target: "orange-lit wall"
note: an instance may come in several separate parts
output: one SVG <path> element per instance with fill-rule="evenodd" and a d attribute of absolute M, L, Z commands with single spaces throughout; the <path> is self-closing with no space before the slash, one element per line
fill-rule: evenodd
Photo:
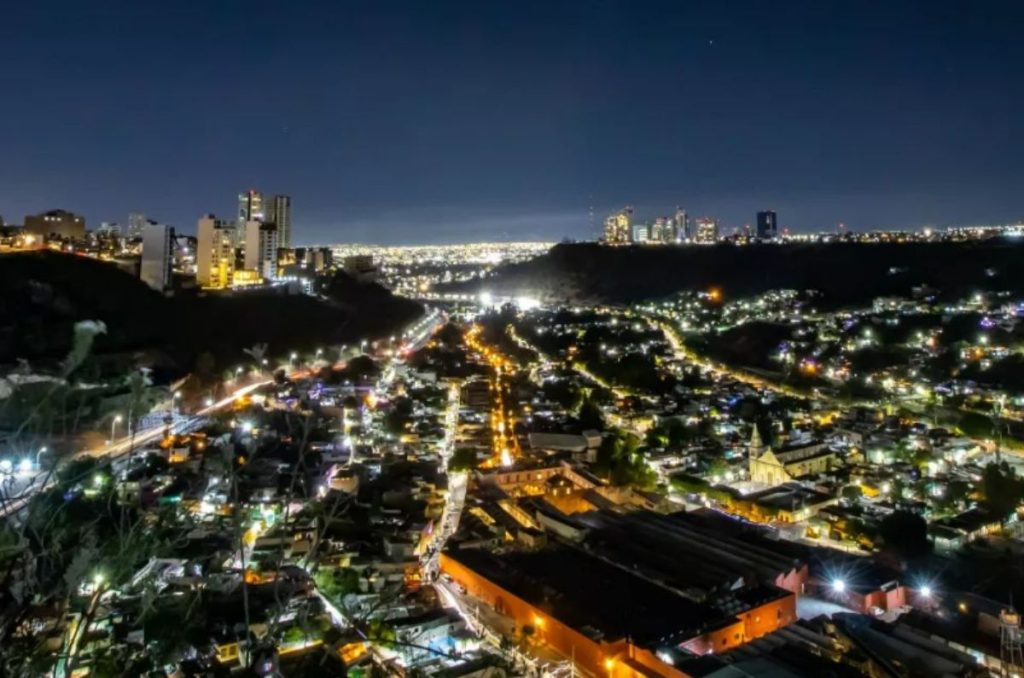
<path fill-rule="evenodd" d="M 836 602 L 854 610 L 867 614 L 872 613 L 872 607 L 886 611 L 902 607 L 908 604 L 912 597 L 905 586 L 898 585 L 886 590 L 880 588 L 866 593 L 848 592 L 842 595 Z M 827 584 L 814 581 L 814 585 L 826 599 L 832 599 L 835 595 Z"/>
<path fill-rule="evenodd" d="M 797 619 L 796 610 L 796 596 L 791 593 L 784 597 L 738 614 L 736 622 L 683 643 L 685 648 L 697 654 L 704 654 L 708 652 L 720 653 L 732 649 L 764 635 L 771 633 L 792 623 Z"/>
<path fill-rule="evenodd" d="M 584 669 L 596 675 L 610 675 L 614 678 L 629 678 L 640 675 L 623 659 L 628 658 L 659 675 L 671 678 L 684 678 L 686 674 L 659 660 L 653 653 L 620 640 L 610 643 L 592 640 L 464 566 L 445 554 L 441 554 L 440 568 L 469 593 L 514 620 L 518 629 L 527 624 L 535 628 L 535 636 L 567 657 L 574 654 L 577 662 Z M 796 595 L 790 595 L 739 615 L 735 622 L 683 643 L 686 648 L 698 654 L 703 654 L 709 651 L 720 652 L 733 648 L 792 623 L 796 618 Z"/>
<path fill-rule="evenodd" d="M 808 567 L 805 563 L 798 568 L 776 578 L 774 584 L 779 587 L 798 595 L 804 594 L 804 587 L 810 577 Z"/>
<path fill-rule="evenodd" d="M 887 591 L 879 590 L 873 591 L 863 596 L 857 601 L 860 605 L 861 611 L 868 613 L 873 607 L 885 610 L 890 610 L 901 607 L 907 604 L 906 588 L 902 586 L 897 586 Z"/>
<path fill-rule="evenodd" d="M 470 593 L 502 613 L 514 619 L 518 629 L 527 624 L 535 628 L 535 637 L 554 648 L 567 657 L 574 656 L 577 663 L 582 669 L 596 675 L 610 675 L 614 678 L 634 678 L 639 675 L 618 658 L 632 656 L 650 669 L 659 675 L 669 678 L 687 678 L 685 674 L 662 662 L 648 652 L 633 647 L 625 640 L 609 643 L 593 640 L 581 634 L 523 600 L 477 574 L 443 553 L 440 559 L 441 570 L 450 576 Z"/>

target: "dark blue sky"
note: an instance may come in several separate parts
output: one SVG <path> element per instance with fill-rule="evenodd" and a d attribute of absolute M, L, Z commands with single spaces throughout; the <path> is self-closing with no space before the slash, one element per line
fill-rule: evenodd
<path fill-rule="evenodd" d="M 190 231 L 200 213 L 234 214 L 234 196 L 247 186 L 293 195 L 296 235 L 299 242 L 448 242 L 464 240 L 588 237 L 591 205 L 599 223 L 605 211 L 629 202 L 646 218 L 682 205 L 693 214 L 717 215 L 728 227 L 750 223 L 757 208 L 776 208 L 781 224 L 797 230 L 833 229 L 839 221 L 854 229 L 1010 221 L 1024 217 L 1024 2 L 645 2 L 439 2 L 80 2 L 9 4 L 0 16 L 0 214 L 18 224 L 26 213 L 58 206 L 84 213 L 92 225 L 138 210 Z"/>

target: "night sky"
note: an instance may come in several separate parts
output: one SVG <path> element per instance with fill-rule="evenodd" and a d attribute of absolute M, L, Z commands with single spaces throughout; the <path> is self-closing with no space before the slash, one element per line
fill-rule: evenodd
<path fill-rule="evenodd" d="M 832 231 L 839 221 L 854 229 L 1004 222 L 1024 218 L 1024 2 L 1010 2 L 647 2 L 440 2 L 111 2 L 8 2 L 0 15 L 0 216 L 19 224 L 25 214 L 59 206 L 84 214 L 91 226 L 138 211 L 191 232 L 202 212 L 233 216 L 237 191 L 250 187 L 292 195 L 297 242 L 413 243 L 593 237 L 606 211 L 628 202 L 649 219 L 682 204 L 692 215 L 717 215 L 727 229 L 753 222 L 756 209 L 775 208 L 783 228 Z"/>

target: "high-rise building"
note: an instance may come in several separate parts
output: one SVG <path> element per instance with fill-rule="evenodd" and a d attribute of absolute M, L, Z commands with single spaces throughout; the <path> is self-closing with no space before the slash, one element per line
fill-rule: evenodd
<path fill-rule="evenodd" d="M 294 261 L 301 267 L 318 273 L 324 271 L 332 265 L 333 261 L 333 257 L 331 249 L 327 248 L 310 248 L 304 247 L 294 249 Z M 368 257 L 370 268 L 376 271 L 376 267 L 373 262 L 372 256 Z"/>
<path fill-rule="evenodd" d="M 251 189 L 239 194 L 238 199 L 239 204 L 237 217 L 239 228 L 244 228 L 249 221 L 263 221 L 265 218 L 264 203 L 262 193 L 255 190 Z"/>
<path fill-rule="evenodd" d="M 775 211 L 761 211 L 757 212 L 757 237 L 761 239 L 769 239 L 777 237 L 777 217 Z"/>
<path fill-rule="evenodd" d="M 667 236 L 669 229 L 669 220 L 664 216 L 656 218 L 653 224 L 650 228 L 649 235 L 649 241 L 660 244 L 667 242 Z"/>
<path fill-rule="evenodd" d="M 251 220 L 245 223 L 245 269 L 256 271 L 263 279 L 277 279 L 277 270 L 278 232 L 275 225 L 255 220 Z"/>
<path fill-rule="evenodd" d="M 647 224 L 634 224 L 632 228 L 632 243 L 647 243 L 650 239 L 650 229 Z"/>
<path fill-rule="evenodd" d="M 344 258 L 342 262 L 342 269 L 349 275 L 360 282 L 371 282 L 376 281 L 379 274 L 379 270 L 376 263 L 371 255 L 353 255 Z"/>
<path fill-rule="evenodd" d="M 218 219 L 213 215 L 206 215 L 199 220 L 197 228 L 196 258 L 197 282 L 201 287 L 220 288 L 227 287 L 231 282 L 235 267 L 235 237 L 236 227 L 234 221 Z"/>
<path fill-rule="evenodd" d="M 129 238 L 138 238 L 142 237 L 145 228 L 149 221 L 143 213 L 130 213 L 128 216 L 128 222 L 126 236 Z"/>
<path fill-rule="evenodd" d="M 717 241 L 718 237 L 718 221 L 712 218 L 703 217 L 695 220 L 695 228 L 694 241 L 700 243 L 713 243 Z"/>
<path fill-rule="evenodd" d="M 38 215 L 29 215 L 25 217 L 24 226 L 26 232 L 45 237 L 52 237 L 68 239 L 81 239 L 85 237 L 85 221 L 83 217 L 62 209 L 48 211 Z"/>
<path fill-rule="evenodd" d="M 170 289 L 173 254 L 174 229 L 169 226 L 162 224 L 154 223 L 145 225 L 142 235 L 142 249 L 140 271 L 140 278 L 153 289 L 162 292 Z"/>
<path fill-rule="evenodd" d="M 604 241 L 609 244 L 628 244 L 632 238 L 632 221 L 633 211 L 631 207 L 627 206 L 622 210 L 611 215 L 605 219 Z"/>
<path fill-rule="evenodd" d="M 675 232 L 675 239 L 677 242 L 682 240 L 691 238 L 689 218 L 686 211 L 680 207 L 677 207 L 674 218 Z"/>
<path fill-rule="evenodd" d="M 291 248 L 291 209 L 290 196 L 284 195 L 274 195 L 265 202 L 264 221 L 274 224 L 277 228 L 279 247 L 284 248 Z"/>

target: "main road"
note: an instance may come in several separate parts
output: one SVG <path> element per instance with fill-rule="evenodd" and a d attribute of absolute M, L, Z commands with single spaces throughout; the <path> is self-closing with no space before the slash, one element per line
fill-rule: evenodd
<path fill-rule="evenodd" d="M 227 396 L 197 411 L 192 415 L 174 422 L 167 427 L 159 426 L 121 438 L 103 446 L 79 451 L 70 455 L 69 460 L 89 458 L 113 461 L 128 453 L 136 447 L 146 445 L 163 438 L 169 430 L 178 433 L 191 429 L 203 418 L 219 411 L 230 405 L 238 399 L 270 383 L 270 380 L 262 380 L 239 388 Z M 51 488 L 56 482 L 52 468 L 47 470 L 35 469 L 34 474 L 19 474 L 24 481 L 24 489 L 19 495 L 11 497 L 0 491 L 0 518 L 15 514 L 27 505 L 36 492 Z"/>

